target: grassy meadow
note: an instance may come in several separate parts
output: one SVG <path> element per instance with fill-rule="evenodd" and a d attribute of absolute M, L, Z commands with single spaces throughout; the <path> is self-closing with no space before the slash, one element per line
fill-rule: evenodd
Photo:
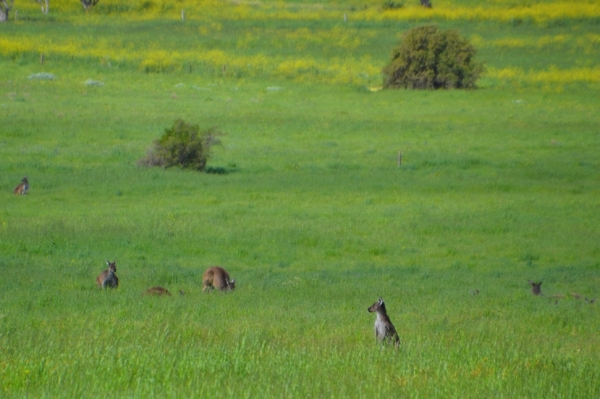
<path fill-rule="evenodd" d="M 600 296 L 600 34 L 600 2 L 510 1 L 434 0 L 432 11 L 407 2 L 397 10 L 383 10 L 383 2 L 250 2 L 150 0 L 122 3 L 104 0 L 86 14 L 78 2 L 53 1 L 46 16 L 36 3 L 17 0 L 9 21 L 0 26 L 0 397 L 217 397 L 600 398 L 600 304 L 584 301 Z M 381 91 L 381 71 L 404 30 L 427 23 L 458 30 L 475 45 L 488 70 L 474 91 Z M 208 163 L 214 173 L 139 167 L 135 163 L 177 118 L 205 127 L 217 126 L 227 133 Z M 381 295 L 402 341 L 399 351 L 376 346 L 373 331 L 374 316 L 366 310 Z M 203 271 L 211 265 L 223 265 L 238 282 L 234 293 L 201 293 Z M 117 260 L 118 290 L 100 291 L 94 281 L 108 261 Z M 156 284 L 170 289 L 174 297 L 143 297 L 142 291 Z M 11 194 L 24 175 L 30 179 L 30 193 L 24 197 Z M 532 296 L 527 280 L 542 281 L 543 298 Z"/>

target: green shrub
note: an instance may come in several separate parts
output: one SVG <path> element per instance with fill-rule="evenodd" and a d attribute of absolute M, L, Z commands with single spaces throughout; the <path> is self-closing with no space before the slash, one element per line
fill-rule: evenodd
<path fill-rule="evenodd" d="M 385 0 L 382 6 L 382 10 L 394 10 L 399 9 L 403 7 L 403 3 L 401 2 L 396 2 L 392 0 Z"/>
<path fill-rule="evenodd" d="M 474 88 L 476 81 L 484 69 L 483 64 L 474 61 L 476 50 L 472 45 L 455 30 L 441 31 L 434 25 L 412 28 L 406 32 L 398 46 L 394 49 L 391 62 L 383 69 L 385 88 L 433 89 L 444 88 Z"/>
<path fill-rule="evenodd" d="M 153 143 L 146 156 L 138 161 L 138 164 L 145 166 L 159 166 L 166 168 L 173 166 L 201 171 L 205 170 L 207 162 L 211 154 L 211 148 L 215 145 L 220 145 L 219 137 L 224 134 L 217 128 L 212 127 L 201 132 L 198 125 L 191 125 L 178 118 L 171 128 L 167 128 L 162 136 Z"/>

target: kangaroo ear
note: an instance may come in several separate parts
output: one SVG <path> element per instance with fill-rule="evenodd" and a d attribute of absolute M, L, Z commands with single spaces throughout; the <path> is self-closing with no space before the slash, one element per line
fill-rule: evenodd
<path fill-rule="evenodd" d="M 383 299 L 380 297 L 378 301 L 379 305 L 383 304 Z"/>
<path fill-rule="evenodd" d="M 229 282 L 231 284 L 235 284 L 235 279 L 234 279 Z"/>
<path fill-rule="evenodd" d="M 110 262 L 108 260 L 106 261 L 107 265 L 110 265 Z"/>

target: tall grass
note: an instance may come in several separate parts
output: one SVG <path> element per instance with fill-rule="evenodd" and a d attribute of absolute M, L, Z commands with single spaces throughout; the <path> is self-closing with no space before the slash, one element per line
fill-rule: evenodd
<path fill-rule="evenodd" d="M 378 91 L 379 73 L 402 30 L 420 23 L 369 16 L 379 5 L 368 4 L 361 21 L 325 17 L 348 9 L 346 4 L 267 4 L 252 6 L 206 2 L 210 18 L 199 18 L 188 3 L 148 3 L 140 18 L 108 1 L 86 16 L 74 3 L 52 3 L 50 18 L 23 11 L 19 20 L 0 25 L 0 112 L 0 274 L 0 397 L 466 397 L 525 397 L 586 398 L 599 396 L 599 306 L 568 295 L 574 291 L 590 299 L 598 296 L 599 172 L 597 57 L 592 15 L 571 18 L 566 25 L 537 22 L 434 17 L 444 27 L 456 27 L 477 45 L 489 71 L 479 90 L 430 92 Z M 208 164 L 221 175 L 136 167 L 150 143 L 178 118 L 204 127 L 217 126 L 228 133 Z M 382 295 L 403 343 L 398 351 L 376 347 L 372 316 L 366 308 Z M 236 280 L 237 290 L 229 294 L 201 294 L 202 271 L 215 263 L 224 266 Z M 117 260 L 120 288 L 101 292 L 93 282 L 108 260 Z M 156 284 L 187 295 L 165 298 L 143 297 L 142 291 Z M 32 187 L 28 196 L 15 196 L 11 190 L 27 174 Z M 544 297 L 533 297 L 526 280 L 543 281 Z M 181 4 L 191 8 L 185 23 L 174 18 Z M 37 73 L 53 73 L 53 80 L 34 79 Z M 536 2 L 536 12 L 553 3 Z M 463 1 L 454 10 L 469 8 Z"/>

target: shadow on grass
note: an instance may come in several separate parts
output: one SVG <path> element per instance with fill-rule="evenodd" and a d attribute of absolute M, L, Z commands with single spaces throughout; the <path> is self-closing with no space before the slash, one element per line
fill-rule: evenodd
<path fill-rule="evenodd" d="M 237 172 L 238 169 L 234 167 L 235 168 L 215 167 L 208 167 L 205 169 L 205 173 L 209 174 L 220 175 L 226 175 L 228 174 Z"/>

